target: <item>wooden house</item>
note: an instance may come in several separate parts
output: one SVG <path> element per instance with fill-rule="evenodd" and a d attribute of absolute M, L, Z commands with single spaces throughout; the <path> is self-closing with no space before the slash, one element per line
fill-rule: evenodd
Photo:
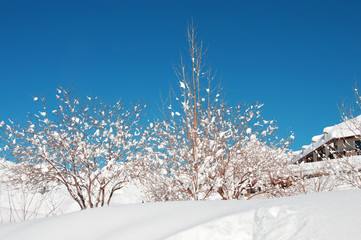
<path fill-rule="evenodd" d="M 294 163 L 307 162 L 312 162 L 321 161 L 325 159 L 331 159 L 340 158 L 346 156 L 361 155 L 361 114 L 360 116 L 347 120 L 341 123 L 334 126 L 324 128 L 323 134 L 312 137 L 312 144 L 305 146 L 303 146 L 301 151 L 296 152 L 294 159 Z"/>

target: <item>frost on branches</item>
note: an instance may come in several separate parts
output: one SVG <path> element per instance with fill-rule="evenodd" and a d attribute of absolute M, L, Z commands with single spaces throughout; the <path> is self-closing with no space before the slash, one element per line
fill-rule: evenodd
<path fill-rule="evenodd" d="M 43 98 L 38 101 L 43 105 L 42 110 L 30 117 L 25 126 L 11 122 L 1 126 L 3 144 L 1 149 L 6 158 L 17 162 L 13 170 L 12 181 L 25 181 L 31 185 L 35 185 L 56 182 L 64 185 L 71 196 L 79 205 L 83 209 L 109 205 L 114 192 L 125 186 L 130 180 L 138 175 L 139 164 L 138 160 L 146 142 L 139 123 L 145 106 L 136 105 L 127 109 L 119 102 L 112 106 L 104 104 L 97 98 L 77 99 L 73 93 L 60 88 L 56 96 L 58 105 L 55 110 L 49 111 Z"/>
<path fill-rule="evenodd" d="M 341 117 L 346 127 L 347 128 L 342 131 L 351 133 L 356 139 L 355 140 L 356 145 L 350 144 L 345 138 L 343 149 L 348 149 L 349 153 L 343 158 L 339 159 L 338 166 L 335 166 L 332 168 L 334 172 L 341 180 L 354 188 L 361 188 L 361 157 L 360 159 L 361 152 L 360 148 L 356 143 L 357 142 L 361 142 L 361 95 L 356 85 L 353 90 L 354 90 L 355 101 L 353 106 L 347 107 L 342 104 L 341 113 Z M 357 156 L 351 156 L 353 155 L 359 155 Z"/>
<path fill-rule="evenodd" d="M 164 111 L 164 119 L 148 126 L 152 136 L 150 144 L 152 145 L 145 158 L 149 167 L 147 188 L 150 199 L 155 201 L 182 200 L 190 199 L 197 200 L 202 200 L 217 196 L 223 199 L 240 199 L 250 193 L 264 191 L 269 184 L 270 178 L 268 171 L 284 164 L 280 156 L 286 151 L 285 147 L 288 143 L 284 140 L 276 140 L 274 133 L 277 128 L 272 121 L 266 121 L 262 119 L 261 112 L 262 105 L 239 105 L 235 107 L 228 107 L 220 98 L 220 93 L 211 88 L 213 77 L 210 71 L 204 71 L 202 60 L 204 53 L 202 49 L 202 43 L 198 44 L 194 28 L 189 28 L 188 35 L 190 60 L 188 66 L 182 60 L 178 74 L 179 86 L 180 90 L 178 96 L 171 97 Z"/>

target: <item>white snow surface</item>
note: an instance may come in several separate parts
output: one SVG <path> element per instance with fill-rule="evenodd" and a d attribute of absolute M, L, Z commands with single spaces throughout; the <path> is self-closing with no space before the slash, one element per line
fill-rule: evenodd
<path fill-rule="evenodd" d="M 133 239 L 149 240 L 156 239 L 181 240 L 186 239 L 205 239 L 209 240 L 218 239 L 243 239 L 275 240 L 290 239 L 325 239 L 329 240 L 336 239 L 360 239 L 361 233 L 361 190 L 348 190 L 344 191 L 317 193 L 286 198 L 272 199 L 229 201 L 200 201 L 145 203 L 122 205 L 80 211 L 60 216 L 45 218 L 18 223 L 4 224 L 0 225 L 0 239 L 17 239 L 21 240 L 30 239 L 58 240 L 69 239 L 120 239 L 124 240 Z"/>
<path fill-rule="evenodd" d="M 344 169 L 345 165 L 351 166 L 356 169 L 360 170 L 361 168 L 361 155 L 356 155 L 358 156 L 353 156 L 335 159 L 331 159 L 326 161 L 322 161 L 306 163 L 302 162 L 302 163 L 295 165 L 296 164 L 291 164 L 287 167 L 291 170 L 293 176 L 297 176 L 301 173 L 305 175 L 315 175 L 319 173 L 322 173 L 326 171 L 330 172 L 331 171 L 341 171 Z M 352 186 L 348 186 L 348 190 L 352 188 Z"/>

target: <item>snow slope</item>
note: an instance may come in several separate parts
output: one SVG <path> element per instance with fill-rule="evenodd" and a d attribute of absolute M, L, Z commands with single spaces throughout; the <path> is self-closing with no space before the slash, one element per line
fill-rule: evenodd
<path fill-rule="evenodd" d="M 77 212 L 60 216 L 34 220 L 25 222 L 0 225 L 0 239 L 47 239 L 57 240 L 66 239 L 140 239 L 144 240 L 159 239 L 177 240 L 188 239 L 244 239 L 275 239 L 279 240 L 286 239 L 361 239 L 361 190 L 347 190 L 349 191 L 326 192 L 279 199 L 240 201 L 220 201 L 176 202 L 135 204 L 114 206 Z"/>
<path fill-rule="evenodd" d="M 63 186 L 59 186 L 58 188 L 42 194 L 38 192 L 27 191 L 25 187 L 12 189 L 12 186 L 6 186 L 0 183 L 0 224 L 4 223 L 15 222 L 53 216 L 61 215 L 73 212 L 77 212 L 81 209 L 76 202 L 71 198 L 69 194 Z M 143 200 L 143 196 L 139 186 L 135 184 L 130 184 L 117 192 L 116 192 L 113 197 L 112 205 L 117 205 L 135 203 L 141 203 Z"/>

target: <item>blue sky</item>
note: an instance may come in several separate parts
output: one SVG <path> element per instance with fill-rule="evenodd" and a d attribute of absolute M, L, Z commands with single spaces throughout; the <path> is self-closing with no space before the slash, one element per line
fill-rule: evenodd
<path fill-rule="evenodd" d="M 150 112 L 157 112 L 156 104 L 160 104 L 160 94 L 166 95 L 171 83 L 174 87 L 178 83 L 172 67 L 179 64 L 180 51 L 184 53 L 187 46 L 185 35 L 187 24 L 192 19 L 198 27 L 199 38 L 208 46 L 207 59 L 221 81 L 229 104 L 234 105 L 242 101 L 264 103 L 264 118 L 277 120 L 281 136 L 291 130 L 297 135 L 292 148 L 296 150 L 310 142 L 313 135 L 321 134 L 323 128 L 340 122 L 339 106 L 342 102 L 351 103 L 353 98 L 352 88 L 356 82 L 360 82 L 361 72 L 361 1 L 141 1 L 9 1 L 1 0 L 0 7 L 0 119 L 17 119 L 21 122 L 28 112 L 34 110 L 33 96 L 45 95 L 52 100 L 58 86 L 75 87 L 80 95 L 95 94 L 110 104 L 120 97 L 127 103 L 141 100 L 147 104 Z"/>

